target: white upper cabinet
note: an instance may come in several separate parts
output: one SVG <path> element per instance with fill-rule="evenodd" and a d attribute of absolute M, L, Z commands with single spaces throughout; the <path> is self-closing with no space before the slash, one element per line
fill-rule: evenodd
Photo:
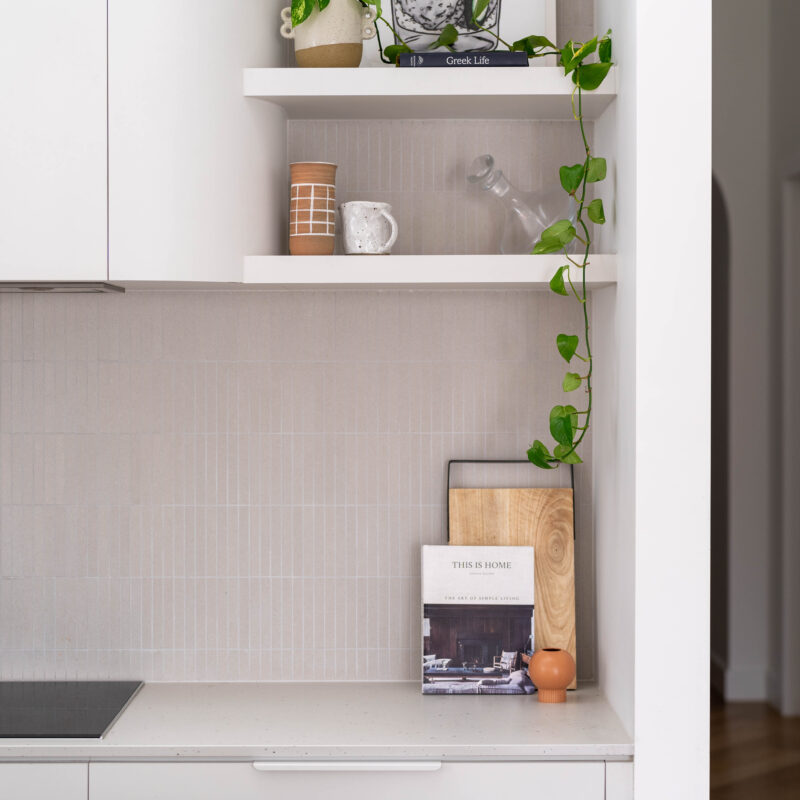
<path fill-rule="evenodd" d="M 0 0 L 0 281 L 106 280 L 107 274 L 106 0 L 71 0 L 57 3 L 50 0 Z"/>
<path fill-rule="evenodd" d="M 285 205 L 285 112 L 276 106 L 246 99 L 241 89 L 244 67 L 276 65 L 284 49 L 278 34 L 280 2 L 265 0 L 109 0 L 109 278 L 121 282 L 241 282 L 245 254 L 280 252 L 280 243 L 272 240 L 281 228 L 269 223 L 269 217 Z"/>

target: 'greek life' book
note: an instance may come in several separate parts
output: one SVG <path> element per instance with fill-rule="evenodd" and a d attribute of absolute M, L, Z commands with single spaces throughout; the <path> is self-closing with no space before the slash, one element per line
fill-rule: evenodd
<path fill-rule="evenodd" d="M 422 690 L 424 694 L 533 694 L 536 690 L 528 676 L 521 655 L 534 651 L 534 552 L 532 547 L 446 546 L 422 546 L 423 655 L 422 664 Z"/>
<path fill-rule="evenodd" d="M 403 53 L 398 56 L 397 67 L 529 67 L 529 59 L 526 52 L 491 51 L 487 52 L 459 52 Z"/>

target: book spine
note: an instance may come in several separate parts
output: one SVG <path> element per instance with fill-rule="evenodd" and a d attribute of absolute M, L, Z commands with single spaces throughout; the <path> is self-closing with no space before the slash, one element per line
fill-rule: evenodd
<path fill-rule="evenodd" d="M 399 55 L 397 63 L 399 67 L 498 67 L 502 66 L 521 67 L 526 67 L 530 64 L 527 54 L 523 52 L 500 52 L 471 53 L 467 52 L 457 53 L 403 53 Z"/>

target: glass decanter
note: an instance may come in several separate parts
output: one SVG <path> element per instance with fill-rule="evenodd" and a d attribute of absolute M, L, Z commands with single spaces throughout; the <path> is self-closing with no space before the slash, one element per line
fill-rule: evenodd
<path fill-rule="evenodd" d="M 472 163 L 467 176 L 468 181 L 493 195 L 505 208 L 505 218 L 498 251 L 503 254 L 530 254 L 542 231 L 560 219 L 575 219 L 575 203 L 560 188 L 535 192 L 523 192 L 513 185 L 494 164 L 494 158 L 488 154 L 477 157 Z"/>

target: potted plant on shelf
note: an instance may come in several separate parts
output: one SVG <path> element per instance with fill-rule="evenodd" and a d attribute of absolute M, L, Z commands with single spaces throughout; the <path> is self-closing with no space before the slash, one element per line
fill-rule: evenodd
<path fill-rule="evenodd" d="M 283 37 L 294 40 L 296 61 L 299 67 L 359 67 L 363 52 L 363 40 L 372 38 L 376 35 L 375 12 L 371 7 L 356 0 L 292 0 L 291 7 L 284 8 L 281 13 L 282 24 L 280 32 Z"/>

